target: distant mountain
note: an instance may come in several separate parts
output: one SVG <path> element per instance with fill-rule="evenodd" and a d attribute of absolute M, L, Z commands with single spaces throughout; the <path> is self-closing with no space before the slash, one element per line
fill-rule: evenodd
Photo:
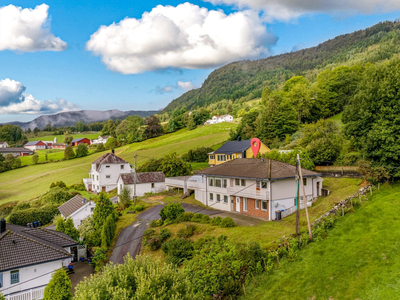
<path fill-rule="evenodd" d="M 240 61 L 231 63 L 215 70 L 211 73 L 200 88 L 189 91 L 172 101 L 163 111 L 167 112 L 185 106 L 189 109 L 194 109 L 198 106 L 203 107 L 215 102 L 225 99 L 234 101 L 243 97 L 248 100 L 261 97 L 263 88 L 268 87 L 272 89 L 278 87 L 293 76 L 310 74 L 309 78 L 314 78 L 318 70 L 340 64 L 351 63 L 363 64 L 369 62 L 373 63 L 387 59 L 398 53 L 398 39 L 400 23 L 387 21 L 359 31 L 339 36 L 320 44 L 315 47 L 269 57 L 264 59 L 249 61 Z M 382 47 L 376 47 L 378 43 Z"/>
<path fill-rule="evenodd" d="M 115 110 L 101 111 L 91 110 L 87 110 L 64 112 L 59 113 L 52 115 L 44 115 L 40 116 L 29 122 L 9 122 L 8 124 L 18 125 L 24 130 L 30 128 L 32 131 L 36 126 L 40 129 L 44 129 L 46 125 L 50 123 L 53 126 L 61 127 L 66 126 L 71 126 L 75 125 L 79 120 L 86 124 L 95 122 L 99 122 L 111 119 L 115 120 L 119 118 L 119 119 L 123 119 L 129 116 L 137 115 L 141 117 L 147 117 L 157 113 L 159 111 L 122 111 L 114 109 Z"/>

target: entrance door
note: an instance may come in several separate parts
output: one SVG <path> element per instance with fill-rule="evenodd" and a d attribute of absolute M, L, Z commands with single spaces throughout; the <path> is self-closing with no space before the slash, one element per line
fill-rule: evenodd
<path fill-rule="evenodd" d="M 320 195 L 320 182 L 317 182 L 317 197 L 321 196 Z"/>
<path fill-rule="evenodd" d="M 236 211 L 238 212 L 242 211 L 240 209 L 240 197 L 236 197 Z"/>

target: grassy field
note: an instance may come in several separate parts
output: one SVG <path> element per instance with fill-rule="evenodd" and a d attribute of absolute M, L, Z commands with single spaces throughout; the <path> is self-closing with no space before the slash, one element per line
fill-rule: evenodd
<path fill-rule="evenodd" d="M 56 136 L 58 144 L 63 142 L 64 135 L 48 135 L 40 136 L 43 134 L 47 134 L 47 132 L 40 132 L 38 135 L 38 136 L 29 137 L 28 140 L 31 141 L 41 140 L 44 141 L 53 141 Z M 89 139 L 94 139 L 98 138 L 99 135 L 101 135 L 101 132 L 95 132 L 93 133 L 87 133 L 77 134 L 73 134 L 73 138 L 83 138 L 85 137 Z"/>
<path fill-rule="evenodd" d="M 51 182 L 62 180 L 68 185 L 81 182 L 83 178 L 87 177 L 92 162 L 106 152 L 101 152 L 85 157 L 68 161 L 63 161 L 55 163 L 32 165 L 23 168 L 5 172 L 0 174 L 0 204 L 12 201 L 28 200 L 34 199 L 48 190 Z M 168 154 L 175 152 L 179 155 L 186 153 L 188 150 L 203 146 L 212 146 L 228 139 L 230 128 L 237 126 L 234 124 L 225 123 L 215 124 L 216 125 L 201 126 L 194 130 L 190 131 L 183 129 L 177 132 L 152 139 L 118 148 L 115 153 L 133 164 L 134 160 L 134 155 L 137 151 L 138 156 L 137 161 L 139 165 L 145 162 L 151 158 L 160 158 Z"/>
<path fill-rule="evenodd" d="M 400 263 L 400 258 L 398 254 L 400 250 L 400 217 L 400 184 L 386 185 L 361 207 L 356 212 L 339 219 L 334 228 L 329 231 L 327 239 L 311 244 L 299 252 L 298 258 L 293 262 L 285 260 L 281 261 L 279 266 L 272 274 L 263 276 L 256 279 L 257 284 L 252 284 L 246 291 L 248 296 L 243 299 L 386 299 L 399 299 L 400 279 L 399 275 Z"/>
<path fill-rule="evenodd" d="M 46 160 L 46 152 L 47 154 L 47 161 L 51 160 L 55 161 L 60 160 L 64 158 L 64 150 L 62 149 L 49 149 L 45 150 L 39 150 L 35 153 L 39 155 L 39 163 L 41 162 L 45 162 Z M 23 166 L 28 165 L 32 165 L 32 156 L 22 156 L 24 157 L 20 157 Z M 94 150 L 90 149 L 89 150 L 89 154 L 95 153 L 94 152 Z"/>

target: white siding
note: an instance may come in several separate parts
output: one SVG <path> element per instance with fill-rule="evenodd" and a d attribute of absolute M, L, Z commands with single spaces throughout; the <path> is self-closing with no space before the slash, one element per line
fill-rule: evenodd
<path fill-rule="evenodd" d="M 88 176 L 92 178 L 92 190 L 95 192 L 102 192 L 102 187 L 106 187 L 107 192 L 117 187 L 117 182 L 118 178 L 121 173 L 129 173 L 131 170 L 129 163 L 125 163 L 121 164 L 103 164 L 98 172 L 96 169 L 96 165 L 93 164 Z M 121 169 L 121 165 L 124 165 L 123 169 Z"/>
<path fill-rule="evenodd" d="M 70 216 L 73 221 L 75 228 L 78 228 L 83 220 L 88 216 L 93 214 L 93 211 L 95 207 L 96 206 L 94 202 L 91 201 L 74 213 L 70 215 Z"/>
<path fill-rule="evenodd" d="M 158 182 L 154 183 L 154 188 L 152 188 L 152 183 L 145 183 L 137 184 L 136 187 L 136 195 L 139 196 L 144 196 L 145 193 L 147 193 L 151 192 L 156 193 L 161 192 L 166 190 L 165 182 Z M 122 180 L 123 179 L 119 179 L 118 184 L 118 194 L 120 194 L 123 187 L 124 186 Z M 131 195 L 133 200 L 134 192 L 134 184 L 128 184 L 130 185 L 125 185 L 126 186 L 131 190 Z"/>

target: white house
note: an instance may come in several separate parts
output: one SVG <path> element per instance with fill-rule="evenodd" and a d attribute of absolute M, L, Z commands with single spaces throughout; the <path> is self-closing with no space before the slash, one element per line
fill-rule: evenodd
<path fill-rule="evenodd" d="M 29 149 L 33 151 L 46 149 L 47 145 L 42 141 L 31 141 L 24 145 L 24 149 L 25 148 Z"/>
<path fill-rule="evenodd" d="M 97 139 L 93 139 L 91 140 L 91 144 L 98 144 L 103 143 L 101 144 L 106 144 L 107 141 L 110 136 L 109 135 L 105 136 L 101 136 L 101 134 Z"/>
<path fill-rule="evenodd" d="M 296 188 L 297 186 L 295 178 L 296 174 L 296 167 L 289 164 L 273 160 L 266 160 L 251 158 L 240 158 L 206 169 L 191 177 L 166 178 L 166 188 L 172 188 L 176 187 L 185 189 L 183 191 L 192 190 L 195 192 L 195 199 L 206 205 L 217 209 L 236 212 L 268 220 L 274 220 L 276 216 L 276 211 L 279 211 L 285 216 L 294 212 L 295 208 Z M 321 195 L 322 183 L 323 180 L 318 173 L 306 169 L 302 169 L 303 180 L 305 187 L 307 206 L 311 206 L 313 200 Z M 302 200 L 299 208 L 304 208 L 304 204 Z M 299 194 L 302 196 L 302 189 Z"/>
<path fill-rule="evenodd" d="M 223 122 L 232 122 L 233 120 L 233 116 L 228 114 L 226 115 L 216 115 L 212 117 L 213 118 L 208 120 L 207 119 L 206 124 L 215 124 Z"/>
<path fill-rule="evenodd" d="M 63 233 L 41 227 L 35 228 L 29 228 L 15 225 L 7 224 L 5 220 L 1 218 L 0 223 L 0 292 L 4 295 L 6 299 L 42 299 L 45 287 L 49 282 L 53 272 L 60 268 L 67 266 L 72 260 L 71 247 L 74 248 L 78 247 L 78 243 Z"/>
<path fill-rule="evenodd" d="M 136 192 L 136 196 L 142 196 L 146 193 L 152 192 L 155 193 L 163 191 L 166 189 L 165 184 L 165 176 L 163 172 L 144 172 L 142 173 L 137 173 Z M 132 199 L 134 196 L 134 188 L 135 176 L 134 172 L 132 173 L 128 173 L 120 174 L 118 180 L 118 194 L 120 194 L 124 186 L 128 187 L 131 191 Z"/>
<path fill-rule="evenodd" d="M 102 191 L 108 192 L 113 189 L 117 188 L 117 184 L 118 178 L 120 174 L 130 172 L 131 170 L 131 165 L 126 161 L 119 157 L 115 155 L 113 149 L 111 153 L 107 153 L 92 163 L 91 168 L 89 172 L 89 178 L 83 179 L 83 183 L 88 191 L 92 191 L 98 193 Z"/>
<path fill-rule="evenodd" d="M 9 147 L 8 143 L 4 141 L 0 141 L 0 148 L 5 148 Z"/>
<path fill-rule="evenodd" d="M 77 195 L 72 198 L 57 208 L 61 214 L 64 219 L 71 218 L 73 221 L 75 228 L 78 228 L 86 217 L 93 214 L 94 209 L 96 205 L 93 201 L 88 200 L 80 195 Z"/>

